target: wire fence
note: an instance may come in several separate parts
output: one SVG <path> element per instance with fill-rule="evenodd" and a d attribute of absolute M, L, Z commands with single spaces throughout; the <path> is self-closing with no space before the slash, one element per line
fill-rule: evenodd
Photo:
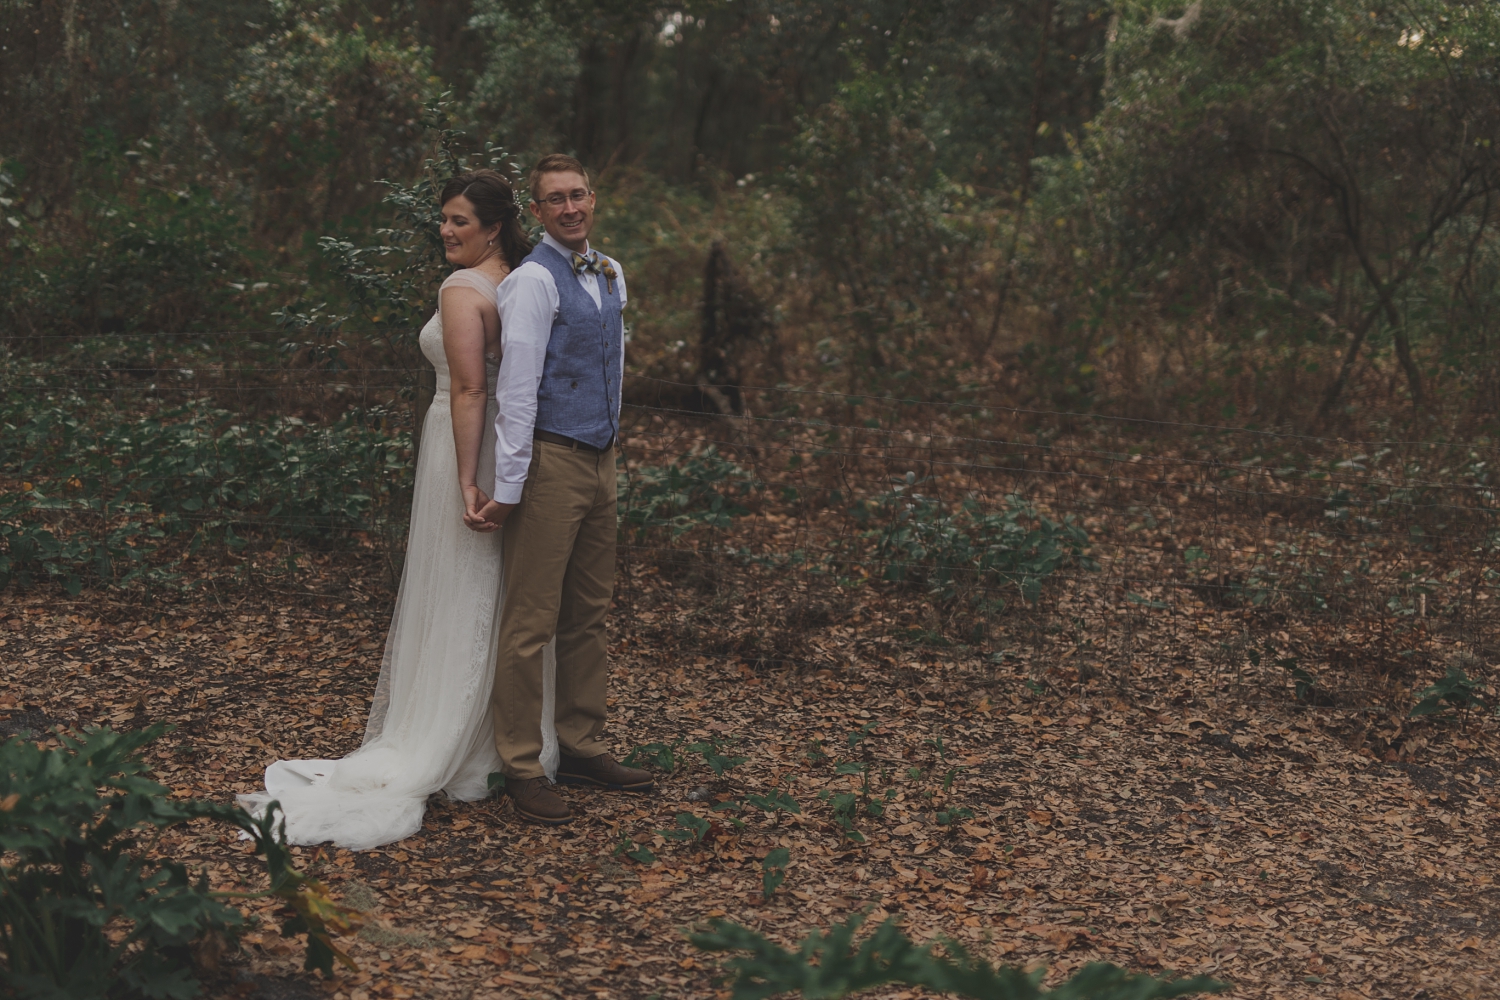
<path fill-rule="evenodd" d="M 675 649 L 706 657 L 803 668 L 857 662 L 903 670 L 935 657 L 986 676 L 1054 687 L 1126 679 L 1146 658 L 1206 666 L 1226 683 L 1255 685 L 1310 704 L 1387 708 L 1449 666 L 1481 674 L 1500 652 L 1500 507 L 1494 498 L 1496 446 L 1482 441 L 1349 440 L 1265 429 L 1030 409 L 985 402 L 979 388 L 955 402 L 777 386 L 736 386 L 741 412 L 714 412 L 696 383 L 630 378 L 621 429 L 621 594 Z M 393 366 L 327 367 L 288 364 L 211 370 L 78 364 L 49 370 L 13 365 L 0 372 L 6 403 L 0 521 L 9 569 L 78 537 L 75 562 L 100 561 L 100 540 L 127 527 L 141 542 L 157 531 L 159 556 L 130 557 L 136 567 L 182 558 L 191 537 L 234 538 L 245 558 L 283 537 L 320 544 L 358 533 L 399 554 L 411 472 L 412 371 Z M 242 417 L 242 412 L 295 414 L 332 396 L 348 412 L 340 425 Z M 107 415 L 89 415 L 102 393 L 121 401 Z"/>

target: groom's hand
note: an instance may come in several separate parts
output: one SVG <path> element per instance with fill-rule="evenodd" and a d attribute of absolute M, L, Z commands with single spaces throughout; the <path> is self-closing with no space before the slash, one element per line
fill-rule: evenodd
<path fill-rule="evenodd" d="M 502 526 L 510 513 L 519 504 L 507 504 L 490 500 L 478 511 L 478 516 L 492 526 L 489 530 Z"/>

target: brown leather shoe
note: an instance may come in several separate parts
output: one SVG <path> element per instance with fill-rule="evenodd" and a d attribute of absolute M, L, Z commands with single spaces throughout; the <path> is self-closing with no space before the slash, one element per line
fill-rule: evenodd
<path fill-rule="evenodd" d="M 564 825 L 572 820 L 572 813 L 565 801 L 550 788 L 550 782 L 544 777 L 528 779 L 506 779 L 506 794 L 511 798 L 517 814 L 530 821 L 551 826 Z"/>
<path fill-rule="evenodd" d="M 586 785 L 614 790 L 637 792 L 651 791 L 654 786 L 651 776 L 647 771 L 622 765 L 607 754 L 586 758 L 577 758 L 563 752 L 557 771 L 557 779 L 560 783 Z"/>

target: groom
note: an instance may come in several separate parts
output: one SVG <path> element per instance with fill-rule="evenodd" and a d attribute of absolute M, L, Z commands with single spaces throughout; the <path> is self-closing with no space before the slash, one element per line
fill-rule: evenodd
<path fill-rule="evenodd" d="M 650 774 L 615 762 L 604 744 L 608 667 L 605 619 L 612 597 L 617 529 L 615 451 L 619 429 L 626 288 L 619 264 L 589 248 L 595 201 L 586 170 L 575 158 L 553 153 L 540 159 L 530 176 L 531 210 L 546 230 L 542 241 L 497 290 L 503 352 L 496 387 L 496 478 L 493 498 L 478 514 L 503 528 L 504 598 L 492 700 L 496 742 L 511 799 L 522 818 L 553 826 L 573 818 L 567 803 L 551 789 L 540 762 L 544 648 L 555 633 L 557 662 L 555 720 L 561 752 L 559 782 L 628 791 L 650 791 Z"/>

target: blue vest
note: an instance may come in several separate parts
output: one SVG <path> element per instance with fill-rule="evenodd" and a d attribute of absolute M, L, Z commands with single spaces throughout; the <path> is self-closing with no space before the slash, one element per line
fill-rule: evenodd
<path fill-rule="evenodd" d="M 526 259 L 544 266 L 553 276 L 560 300 L 548 343 L 538 395 L 536 428 L 568 437 L 601 449 L 617 435 L 621 395 L 623 327 L 618 282 L 612 290 L 603 275 L 595 275 L 601 297 L 602 309 L 580 285 L 569 261 L 546 243 L 539 243 Z"/>

